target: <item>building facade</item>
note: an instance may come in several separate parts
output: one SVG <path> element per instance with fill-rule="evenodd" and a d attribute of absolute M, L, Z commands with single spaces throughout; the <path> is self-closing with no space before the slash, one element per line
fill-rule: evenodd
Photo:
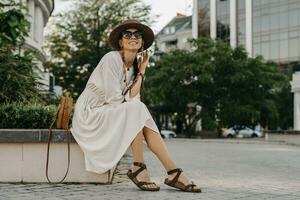
<path fill-rule="evenodd" d="M 213 38 L 221 38 L 229 42 L 234 47 L 238 45 L 244 45 L 250 56 L 262 55 L 267 60 L 272 60 L 284 66 L 290 63 L 298 63 L 300 60 L 300 0 L 211 0 L 194 0 L 193 5 L 193 37 L 196 38 L 200 36 L 209 36 Z"/>
<path fill-rule="evenodd" d="M 60 93 L 60 91 L 54 91 L 60 88 L 55 86 L 55 78 L 52 73 L 50 73 L 44 69 L 43 63 L 47 60 L 46 55 L 42 48 L 44 41 L 44 29 L 54 9 L 54 0 L 20 0 L 20 2 L 25 3 L 28 9 L 28 20 L 30 23 L 30 31 L 28 36 L 23 47 L 25 49 L 34 49 L 37 53 L 37 60 L 36 62 L 41 72 L 41 82 L 45 85 L 42 89 L 48 90 L 56 93 Z"/>
<path fill-rule="evenodd" d="M 188 42 L 188 39 L 192 38 L 192 16 L 188 16 L 184 15 L 178 13 L 176 17 L 175 17 L 160 31 L 156 34 L 156 46 L 158 50 L 158 52 L 168 52 L 173 49 L 188 49 L 190 46 Z"/>

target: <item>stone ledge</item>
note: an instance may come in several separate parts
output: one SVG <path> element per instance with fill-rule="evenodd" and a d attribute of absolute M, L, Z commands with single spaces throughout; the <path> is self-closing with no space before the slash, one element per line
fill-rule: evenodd
<path fill-rule="evenodd" d="M 0 129 L 0 158 L 1 162 L 0 169 L 0 182 L 27 183 L 47 182 L 45 173 L 48 136 L 48 129 Z M 91 183 L 112 184 L 113 177 L 116 169 L 119 163 L 116 164 L 113 168 L 102 174 L 87 171 L 85 168 L 84 159 L 84 155 L 71 133 L 70 156 L 70 169 L 64 183 Z M 64 174 L 67 164 L 67 131 L 62 129 L 53 129 L 53 133 L 51 143 L 49 165 L 49 176 L 53 178 L 53 181 L 58 181 Z"/>
<path fill-rule="evenodd" d="M 49 130 L 47 129 L 0 129 L 0 143 L 44 143 L 48 142 L 48 134 Z M 63 143 L 67 142 L 67 131 L 62 129 L 52 129 L 53 133 L 51 142 L 63 142 Z M 75 139 L 73 137 L 71 133 L 71 141 L 72 143 L 76 143 Z"/>
<path fill-rule="evenodd" d="M 292 135 L 300 135 L 300 131 L 294 130 L 282 130 L 278 131 L 272 130 L 265 130 L 264 133 L 273 134 L 277 134 Z"/>
<path fill-rule="evenodd" d="M 284 142 L 286 144 L 292 145 L 296 145 L 299 146 L 300 144 L 300 134 L 298 133 L 293 133 L 295 134 L 289 133 L 268 133 L 265 135 L 265 139 L 269 141 Z"/>
<path fill-rule="evenodd" d="M 47 143 L 0 143 L 0 158 L 1 162 L 0 169 L 0 182 L 30 183 L 47 182 L 46 175 L 46 165 Z M 64 182 L 95 183 L 111 184 L 114 172 L 116 166 L 104 173 L 100 174 L 88 171 L 85 168 L 84 157 L 83 153 L 77 144 L 72 143 L 70 146 L 70 165 L 69 172 Z M 56 182 L 63 177 L 67 167 L 67 151 L 66 144 L 60 143 L 51 144 L 49 163 L 49 174 L 50 180 Z"/>

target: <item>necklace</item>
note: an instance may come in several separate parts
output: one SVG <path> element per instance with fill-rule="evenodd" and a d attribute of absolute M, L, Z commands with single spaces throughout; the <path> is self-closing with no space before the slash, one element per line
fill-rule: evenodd
<path fill-rule="evenodd" d="M 125 88 L 127 89 L 130 87 L 128 86 L 130 81 L 126 80 L 128 79 L 126 70 L 126 68 L 128 72 L 130 70 L 130 66 L 128 69 L 125 64 L 125 59 L 124 52 L 122 51 L 120 52 L 123 64 L 123 76 L 125 77 L 124 81 L 126 86 Z"/>
<path fill-rule="evenodd" d="M 125 61 L 124 51 L 121 51 L 121 55 L 123 63 L 123 65 L 127 70 L 128 71 L 129 71 L 131 67 L 128 67 L 126 66 Z M 133 64 L 131 62 L 131 65 L 130 66 Z"/>

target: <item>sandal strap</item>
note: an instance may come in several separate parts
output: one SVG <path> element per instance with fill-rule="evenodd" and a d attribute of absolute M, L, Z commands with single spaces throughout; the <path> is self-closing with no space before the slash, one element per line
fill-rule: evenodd
<path fill-rule="evenodd" d="M 192 191 L 194 189 L 194 185 L 195 187 L 196 185 L 192 183 L 193 184 L 189 184 L 185 186 L 184 191 L 189 191 L 190 186 Z"/>
<path fill-rule="evenodd" d="M 155 185 L 157 184 L 153 182 L 148 182 L 143 181 L 136 183 L 141 186 L 146 185 L 156 184 Z"/>
<path fill-rule="evenodd" d="M 168 171 L 167 174 L 169 175 L 173 173 L 178 171 L 182 171 L 182 169 L 180 168 L 175 168 L 173 169 Z"/>
<path fill-rule="evenodd" d="M 183 170 L 180 168 L 176 168 L 174 169 L 169 171 L 168 174 L 169 175 L 175 172 L 177 172 L 176 176 L 174 177 L 170 183 L 173 187 L 174 186 L 178 179 Z"/>
<path fill-rule="evenodd" d="M 138 162 L 134 162 L 135 167 L 136 166 L 139 166 L 140 168 L 131 174 L 134 176 L 135 177 L 142 171 L 146 169 L 146 165 L 144 163 Z"/>
<path fill-rule="evenodd" d="M 145 163 L 139 162 L 134 161 L 136 162 L 132 163 L 136 166 L 138 166 L 142 167 L 146 169 L 146 167 Z"/>

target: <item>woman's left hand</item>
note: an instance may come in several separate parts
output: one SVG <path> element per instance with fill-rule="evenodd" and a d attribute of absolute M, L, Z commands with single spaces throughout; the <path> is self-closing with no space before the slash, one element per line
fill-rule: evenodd
<path fill-rule="evenodd" d="M 140 72 L 144 73 L 147 66 L 149 62 L 150 54 L 149 56 L 148 50 L 145 50 L 143 53 L 143 55 L 141 59 L 141 64 L 139 70 Z"/>

